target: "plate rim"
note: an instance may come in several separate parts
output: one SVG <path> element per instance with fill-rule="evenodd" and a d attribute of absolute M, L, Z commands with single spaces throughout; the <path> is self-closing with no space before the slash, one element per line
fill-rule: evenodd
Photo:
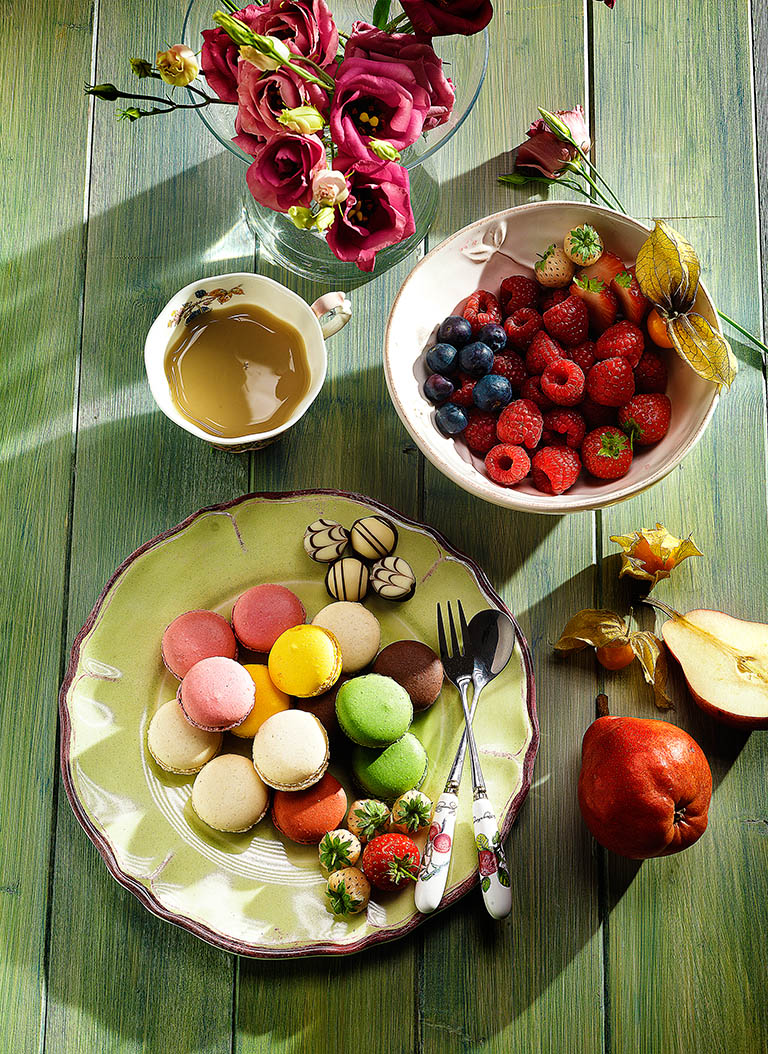
<path fill-rule="evenodd" d="M 504 805 L 505 815 L 500 832 L 503 841 L 507 838 L 531 787 L 533 768 L 540 741 L 533 663 L 529 644 L 517 620 L 475 560 L 451 544 L 439 530 L 366 495 L 332 488 L 311 488 L 285 491 L 253 491 L 224 502 L 203 506 L 175 525 L 159 533 L 129 554 L 112 573 L 72 643 L 66 672 L 58 694 L 60 771 L 67 798 L 76 818 L 102 858 L 111 876 L 138 899 L 151 914 L 190 932 L 210 945 L 239 956 L 265 960 L 327 955 L 345 956 L 406 936 L 430 917 L 440 914 L 466 894 L 480 880 L 477 871 L 455 887 L 445 897 L 438 910 L 428 915 L 416 911 L 407 921 L 396 927 L 383 927 L 350 944 L 341 945 L 325 940 L 308 944 L 298 949 L 260 945 L 227 936 L 196 920 L 170 910 L 136 878 L 124 871 L 118 862 L 109 839 L 96 828 L 79 799 L 72 775 L 70 749 L 72 725 L 67 698 L 79 666 L 83 642 L 93 627 L 109 594 L 128 567 L 147 552 L 185 529 L 202 516 L 211 512 L 222 512 L 257 498 L 274 502 L 325 495 L 359 502 L 427 532 L 451 555 L 469 566 L 481 588 L 512 620 L 526 678 L 526 708 L 533 732 L 522 763 L 522 782 L 518 792 Z"/>

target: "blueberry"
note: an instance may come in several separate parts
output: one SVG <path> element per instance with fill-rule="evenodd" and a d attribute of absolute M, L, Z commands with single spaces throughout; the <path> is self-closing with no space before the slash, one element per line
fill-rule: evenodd
<path fill-rule="evenodd" d="M 455 391 L 454 385 L 445 377 L 436 373 L 434 373 L 427 378 L 424 384 L 424 394 L 429 401 L 435 404 L 440 404 L 446 402 Z"/>
<path fill-rule="evenodd" d="M 470 322 L 461 316 L 448 316 L 441 324 L 438 330 L 438 341 L 445 342 L 452 345 L 457 348 L 460 348 L 472 339 L 472 330 Z"/>
<path fill-rule="evenodd" d="M 495 412 L 506 406 L 512 399 L 512 387 L 508 379 L 502 376 L 494 374 L 488 374 L 480 379 L 475 385 L 472 394 L 473 401 L 478 408 L 484 411 Z"/>
<path fill-rule="evenodd" d="M 468 421 L 467 415 L 463 409 L 455 404 L 451 403 L 446 403 L 437 410 L 435 416 L 435 422 L 439 430 L 445 435 L 450 436 L 459 434 L 466 428 Z"/>
<path fill-rule="evenodd" d="M 489 323 L 481 328 L 477 335 L 477 340 L 489 346 L 496 354 L 506 347 L 507 339 L 507 333 L 501 325 L 494 323 Z"/>
<path fill-rule="evenodd" d="M 460 366 L 463 371 L 473 377 L 480 377 L 489 373 L 492 367 L 494 355 L 492 350 L 486 344 L 476 341 L 464 346 L 459 353 Z"/>
<path fill-rule="evenodd" d="M 456 348 L 450 344 L 446 343 L 437 343 L 427 351 L 426 360 L 427 367 L 434 373 L 445 375 L 454 371 L 458 365 L 458 353 Z"/>

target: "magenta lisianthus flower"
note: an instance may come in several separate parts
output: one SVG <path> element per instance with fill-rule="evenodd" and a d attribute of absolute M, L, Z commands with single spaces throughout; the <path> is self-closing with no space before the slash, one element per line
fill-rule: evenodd
<path fill-rule="evenodd" d="M 490 22 L 493 16 L 493 8 L 490 0 L 412 0 L 401 0 L 401 6 L 416 30 L 430 36 L 457 35 L 472 35 L 484 29 Z"/>
<path fill-rule="evenodd" d="M 245 152 L 253 157 L 257 156 L 263 148 L 267 141 L 267 137 L 262 135 L 254 135 L 243 130 L 239 114 L 235 116 L 235 127 L 236 135 L 232 138 L 232 142 Z"/>
<path fill-rule="evenodd" d="M 342 154 L 355 157 L 368 156 L 368 143 L 370 139 L 382 139 L 391 143 L 399 151 L 413 143 L 421 134 L 430 103 L 428 93 L 418 82 L 410 68 L 395 61 L 382 62 L 353 57 L 344 61 L 339 68 L 329 121 L 333 139 Z"/>
<path fill-rule="evenodd" d="M 515 149 L 515 168 L 526 170 L 533 169 L 550 179 L 556 179 L 563 174 L 565 166 L 576 158 L 577 152 L 573 146 L 559 138 L 548 128 L 542 117 L 532 123 L 527 133 L 527 139 Z M 556 115 L 567 127 L 574 139 L 585 153 L 589 152 L 591 144 L 582 106 L 577 106 L 570 111 L 557 111 Z"/>
<path fill-rule="evenodd" d="M 268 137 L 276 133 L 286 131 L 277 119 L 284 109 L 291 109 L 304 105 L 313 105 L 327 118 L 329 103 L 327 93 L 317 85 L 308 82 L 298 74 L 286 68 L 263 72 L 246 60 L 241 58 L 238 69 L 238 84 L 237 88 L 238 116 L 242 130 L 250 134 Z"/>
<path fill-rule="evenodd" d="M 268 139 L 247 170 L 246 179 L 249 190 L 257 202 L 276 211 L 285 212 L 293 206 L 310 207 L 312 199 L 312 181 L 315 170 L 326 163 L 325 148 L 317 136 L 304 136 L 290 133 L 275 135 Z"/>
<path fill-rule="evenodd" d="M 239 49 L 237 44 L 231 39 L 222 27 L 202 31 L 203 43 L 201 54 L 201 68 L 208 84 L 220 99 L 229 103 L 237 103 L 237 73 Z M 250 4 L 244 8 L 234 13 L 234 17 L 253 30 L 256 17 L 263 9 L 257 4 Z"/>
<path fill-rule="evenodd" d="M 374 268 L 376 254 L 382 249 L 400 242 L 414 233 L 415 227 L 410 201 L 408 170 L 397 163 L 379 160 L 374 157 L 356 158 L 347 156 L 334 159 L 334 167 L 346 174 L 350 194 L 338 208 L 336 220 L 327 235 L 327 242 L 333 253 L 341 260 L 356 263 L 361 270 L 369 272 Z"/>
<path fill-rule="evenodd" d="M 270 0 L 258 9 L 258 13 L 251 28 L 260 35 L 276 37 L 281 40 L 295 53 L 311 59 L 324 68 L 334 65 L 339 39 L 337 29 L 325 0 Z"/>
<path fill-rule="evenodd" d="M 429 43 L 417 40 L 410 34 L 387 33 L 364 22 L 355 22 L 352 28 L 352 32 L 345 49 L 345 59 L 361 58 L 376 62 L 388 63 L 394 60 L 409 68 L 419 83 L 428 93 L 430 102 L 422 130 L 427 131 L 447 121 L 453 109 L 455 98 L 455 90 L 450 80 L 445 75 L 442 61 Z"/>

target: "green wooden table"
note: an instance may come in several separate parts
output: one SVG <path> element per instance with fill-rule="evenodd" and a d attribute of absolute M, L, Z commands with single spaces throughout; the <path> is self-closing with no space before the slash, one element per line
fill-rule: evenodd
<path fill-rule="evenodd" d="M 740 376 L 693 455 L 663 483 L 622 506 L 563 519 L 514 515 L 469 498 L 425 464 L 390 407 L 381 370 L 382 335 L 388 307 L 412 260 L 356 291 L 356 318 L 333 347 L 330 376 L 313 411 L 285 441 L 251 457 L 216 453 L 172 425 L 154 408 L 144 378 L 141 349 L 148 324 L 172 292 L 197 276 L 262 265 L 240 217 L 242 167 L 205 134 L 195 116 L 117 125 L 110 106 L 88 106 L 82 82 L 118 79 L 128 60 L 176 38 L 183 16 L 183 0 L 35 0 L 27 7 L 4 5 L 0 40 L 2 253 L 0 527 L 2 570 L 0 820 L 0 1054 L 146 1052 L 518 1051 L 587 1054 L 757 1054 L 768 1049 L 768 737 L 717 726 L 694 708 L 676 674 L 672 720 L 689 730 L 708 753 L 716 783 L 709 830 L 696 846 L 677 857 L 634 865 L 596 849 L 580 820 L 575 794 L 580 742 L 599 690 L 608 690 L 615 711 L 652 717 L 653 703 L 636 675 L 598 676 L 591 656 L 561 663 L 549 646 L 568 616 L 583 606 L 626 604 L 608 536 L 659 521 L 693 533 L 706 558 L 685 563 L 663 594 L 675 607 L 718 606 L 746 618 L 766 618 L 766 395 L 763 362 L 753 349 L 735 340 Z M 483 565 L 522 623 L 534 651 L 542 735 L 534 785 L 509 842 L 515 908 L 506 923 L 492 924 L 475 894 L 404 941 L 346 960 L 240 961 L 153 917 L 112 878 L 70 812 L 57 766 L 57 692 L 71 642 L 111 571 L 133 548 L 201 506 L 248 491 L 333 486 L 370 494 L 436 526 Z M 473 116 L 440 156 L 441 206 L 429 245 L 484 214 L 530 198 L 497 185 L 496 178 L 539 104 L 555 110 L 585 101 L 593 122 L 596 157 L 635 216 L 668 218 L 700 251 L 709 288 L 723 309 L 755 331 L 761 330 L 761 251 L 757 171 L 768 172 L 768 9 L 745 0 L 618 0 L 614 11 L 584 0 L 497 0 L 490 72 Z"/>

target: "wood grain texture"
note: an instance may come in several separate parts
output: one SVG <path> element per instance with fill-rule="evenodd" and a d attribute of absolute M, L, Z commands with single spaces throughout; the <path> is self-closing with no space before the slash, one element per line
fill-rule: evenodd
<path fill-rule="evenodd" d="M 0 192 L 2 275 L 0 342 L 0 563 L 3 581 L 0 650 L 3 686 L 0 732 L 4 752 L 0 772 L 0 1014 L 3 1046 L 10 1050 L 37 1051 L 45 1012 L 45 938 L 56 741 L 56 697 L 61 665 L 61 629 L 66 589 L 73 436 L 72 426 L 80 332 L 80 300 L 85 259 L 82 222 L 87 150 L 87 105 L 81 93 L 91 53 L 90 4 L 84 0 L 62 0 L 54 15 L 42 5 L 17 19 L 6 6 L 0 15 L 0 124 Z M 57 53 L 56 65 L 38 68 L 36 78 L 20 56 L 37 53 L 42 46 Z M 70 144 L 65 163 L 43 144 L 51 127 Z"/>
<path fill-rule="evenodd" d="M 457 909 L 430 924 L 424 935 L 421 988 L 421 1040 L 424 1051 L 578 1051 L 589 1054 L 603 1050 L 602 955 L 595 866 L 574 796 L 580 738 L 594 713 L 594 665 L 581 659 L 568 665 L 554 657 L 550 644 L 573 611 L 590 604 L 594 589 L 593 515 L 558 518 L 526 516 L 483 503 L 461 491 L 428 465 L 425 477 L 425 518 L 481 563 L 518 618 L 533 650 L 542 735 L 531 792 L 508 842 L 514 904 L 511 917 L 502 924 L 492 922 L 484 912 L 479 894 L 471 894 Z M 446 153 L 442 209 L 431 245 L 473 219 L 537 197 L 528 190 L 515 192 L 497 183 L 497 177 L 511 168 L 508 151 L 523 138 L 540 105 L 555 111 L 586 101 L 583 4 L 525 5 L 524 16 L 512 5 L 498 5 L 489 75 L 473 116 Z M 557 54 L 557 63 L 538 59 Z"/>
<path fill-rule="evenodd" d="M 715 785 L 709 828 L 698 844 L 680 856 L 636 865 L 611 856 L 606 860 L 609 921 L 609 1038 L 614 1054 L 645 1052 L 755 1054 L 768 1046 L 768 1020 L 764 960 L 768 928 L 760 905 L 768 894 L 765 732 L 744 736 L 710 720 L 693 705 L 676 670 L 673 685 L 676 710 L 667 718 L 690 732 L 708 754 Z M 755 332 L 759 330 L 760 255 L 757 235 L 748 2 L 701 2 L 694 11 L 681 0 L 645 0 L 617 7 L 614 26 L 595 17 L 594 42 L 597 150 L 603 173 L 625 192 L 626 206 L 639 217 L 664 216 L 690 240 L 701 256 L 704 279 L 721 308 Z M 766 513 L 764 381 L 760 357 L 749 347 L 734 341 L 741 372 L 698 447 L 668 479 L 645 494 L 602 514 L 603 552 L 616 552 L 608 536 L 663 521 L 675 534 L 692 532 L 705 557 L 690 560 L 656 589 L 659 597 L 682 611 L 701 606 L 719 608 L 745 618 L 764 620 L 767 570 L 763 559 Z M 657 717 L 648 691 L 637 677 L 607 677 L 613 712 Z M 604 602 L 626 612 L 632 592 L 616 581 L 617 557 L 603 560 Z M 636 615 L 646 629 L 655 621 L 642 606 Z M 654 164 L 648 164 L 649 143 L 654 143 Z"/>

